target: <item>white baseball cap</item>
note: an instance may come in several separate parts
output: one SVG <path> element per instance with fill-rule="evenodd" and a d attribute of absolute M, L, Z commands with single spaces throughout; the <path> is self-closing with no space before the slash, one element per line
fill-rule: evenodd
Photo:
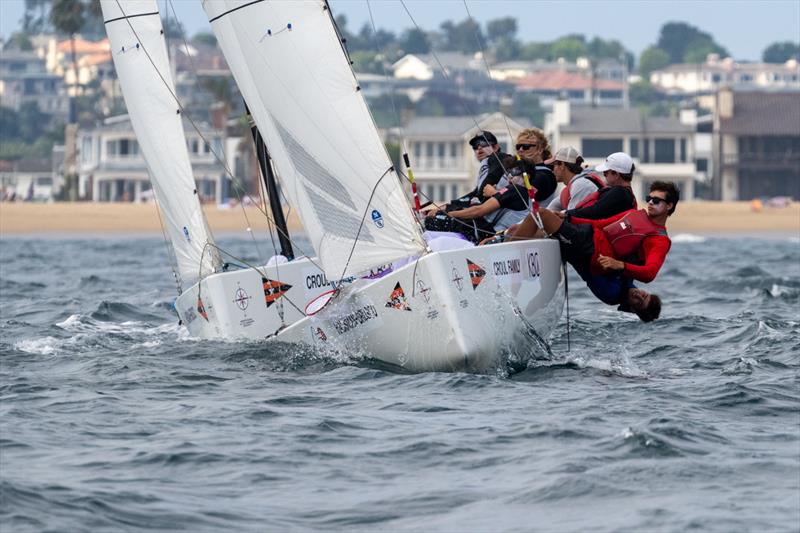
<path fill-rule="evenodd" d="M 609 155 L 604 162 L 597 166 L 594 170 L 601 172 L 608 170 L 612 170 L 622 174 L 631 174 L 633 167 L 633 160 L 629 155 L 623 152 L 617 152 Z"/>
<path fill-rule="evenodd" d="M 578 157 L 581 157 L 577 149 L 571 146 L 567 146 L 569 147 L 564 147 L 558 150 L 553 157 L 543 162 L 549 165 L 556 161 L 559 161 L 568 163 L 573 164 L 577 163 Z"/>

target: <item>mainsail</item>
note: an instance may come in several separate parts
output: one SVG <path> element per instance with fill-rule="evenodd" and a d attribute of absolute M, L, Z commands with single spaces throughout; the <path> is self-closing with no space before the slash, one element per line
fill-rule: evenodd
<path fill-rule="evenodd" d="M 182 281 L 189 282 L 210 273 L 219 262 L 217 251 L 209 234 L 196 190 L 189 158 L 179 107 L 174 96 L 175 92 L 159 11 L 155 0 L 101 0 L 101 6 L 115 66 L 134 131 L 147 164 L 154 191 L 165 227 L 174 251 L 178 273 Z"/>
<path fill-rule="evenodd" d="M 383 145 L 343 50 L 325 0 L 300 0 L 285 2 L 254 0 L 204 0 L 203 6 L 234 77 L 268 146 L 286 194 L 298 210 L 314 249 L 328 278 L 337 279 L 425 251 L 425 245 L 395 171 Z"/>

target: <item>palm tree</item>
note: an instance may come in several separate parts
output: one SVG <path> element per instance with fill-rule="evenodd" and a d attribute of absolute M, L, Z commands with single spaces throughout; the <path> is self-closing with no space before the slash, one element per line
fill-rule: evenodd
<path fill-rule="evenodd" d="M 74 98 L 77 94 L 79 85 L 77 58 L 75 47 L 75 35 L 83 26 L 85 22 L 85 11 L 86 7 L 82 0 L 54 0 L 50 12 L 50 21 L 56 30 L 64 34 L 69 35 L 74 78 L 73 96 L 70 100 L 70 122 L 75 122 L 75 111 Z"/>

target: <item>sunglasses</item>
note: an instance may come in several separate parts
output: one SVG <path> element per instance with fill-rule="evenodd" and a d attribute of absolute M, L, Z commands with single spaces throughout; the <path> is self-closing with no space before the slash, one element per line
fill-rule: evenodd
<path fill-rule="evenodd" d="M 473 145 L 473 150 L 477 150 L 491 146 L 491 145 L 485 142 L 478 142 Z"/>
<path fill-rule="evenodd" d="M 648 195 L 645 198 L 646 203 L 650 203 L 656 206 L 667 202 L 667 200 L 659 197 L 656 197 Z"/>
<path fill-rule="evenodd" d="M 518 151 L 523 150 L 527 150 L 533 148 L 535 148 L 539 145 L 535 144 L 516 144 L 514 148 Z"/>
<path fill-rule="evenodd" d="M 561 161 L 557 161 L 559 160 L 555 161 L 554 160 L 553 166 L 555 167 L 562 166 L 562 165 L 566 166 L 566 163 Z"/>

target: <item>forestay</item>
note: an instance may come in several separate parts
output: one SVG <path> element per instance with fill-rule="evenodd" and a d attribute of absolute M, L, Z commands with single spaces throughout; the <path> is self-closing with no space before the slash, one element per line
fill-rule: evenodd
<path fill-rule="evenodd" d="M 325 1 L 317 0 L 280 2 L 252 0 L 204 0 L 203 5 L 235 79 L 268 146 L 286 194 L 298 210 L 314 249 L 328 277 L 336 279 L 424 251 L 425 245 L 399 181 L 373 122 L 337 35 Z"/>
<path fill-rule="evenodd" d="M 100 0 L 114 63 L 133 128 L 147 165 L 164 224 L 174 251 L 179 275 L 184 282 L 190 282 L 213 271 L 219 261 L 216 249 L 207 245 L 212 243 L 198 197 L 190 163 L 179 107 L 174 96 L 175 90 L 156 0 Z"/>

